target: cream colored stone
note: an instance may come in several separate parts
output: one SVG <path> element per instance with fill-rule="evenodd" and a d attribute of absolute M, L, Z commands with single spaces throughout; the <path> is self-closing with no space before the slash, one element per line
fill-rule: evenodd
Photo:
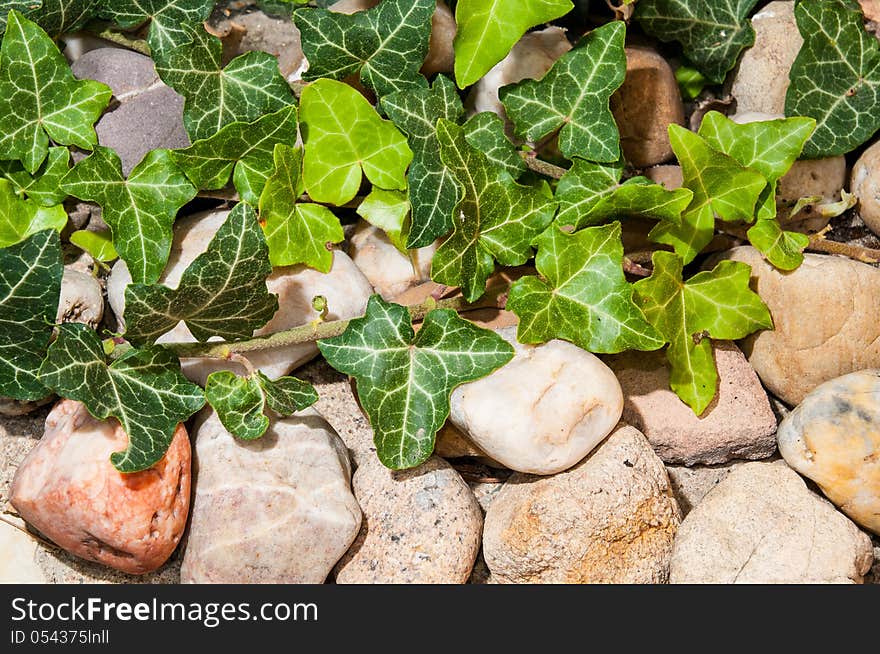
<path fill-rule="evenodd" d="M 350 241 L 349 253 L 352 260 L 365 276 L 376 291 L 386 300 L 390 300 L 412 287 L 430 279 L 430 271 L 433 255 L 437 248 L 437 243 L 418 249 L 410 251 L 411 256 L 407 256 L 394 246 L 382 230 L 364 221 L 360 221 Z"/>
<path fill-rule="evenodd" d="M 683 178 L 682 171 L 680 166 L 667 164 L 668 165 L 659 165 L 648 168 L 645 172 L 645 176 L 649 179 L 669 190 L 674 190 L 680 188 L 683 184 Z"/>
<path fill-rule="evenodd" d="M 104 306 L 104 297 L 100 284 L 93 275 L 65 266 L 62 280 L 61 291 L 56 318 L 56 322 L 75 322 L 82 323 L 94 328 L 100 323 L 103 316 Z"/>
<path fill-rule="evenodd" d="M 452 73 L 454 65 L 454 55 L 453 42 L 457 31 L 457 27 L 453 13 L 443 0 L 437 0 L 435 11 L 432 17 L 432 28 L 428 54 L 420 72 L 428 76 L 438 73 Z"/>
<path fill-rule="evenodd" d="M 339 0 L 328 7 L 329 11 L 345 14 L 351 14 L 369 9 L 370 9 L 378 4 L 380 0 Z"/>
<path fill-rule="evenodd" d="M 867 226 L 876 234 L 880 235 L 880 142 L 876 142 L 865 150 L 856 162 L 853 168 L 850 180 L 850 190 L 858 198 L 858 213 Z"/>
<path fill-rule="evenodd" d="M 0 521 L 0 584 L 41 584 L 46 583 L 45 576 L 36 561 L 40 546 L 36 540 L 19 529 L 5 522 Z"/>

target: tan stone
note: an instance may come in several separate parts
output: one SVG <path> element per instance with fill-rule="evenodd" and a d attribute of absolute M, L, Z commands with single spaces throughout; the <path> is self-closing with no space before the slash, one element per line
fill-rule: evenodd
<path fill-rule="evenodd" d="M 680 188 L 683 184 L 683 177 L 681 167 L 676 165 L 665 164 L 667 165 L 658 165 L 647 169 L 644 174 L 649 179 L 669 190 L 674 190 Z"/>
<path fill-rule="evenodd" d="M 430 277 L 431 262 L 437 247 L 437 243 L 418 249 L 409 251 L 409 256 L 403 253 L 392 244 L 383 230 L 361 220 L 358 224 L 350 240 L 349 254 L 352 260 L 379 294 L 386 300 L 391 300 L 417 284 L 428 281 Z"/>
<path fill-rule="evenodd" d="M 46 578 L 37 562 L 37 558 L 40 546 L 34 537 L 30 536 L 20 529 L 13 526 L 4 521 L 0 521 L 0 584 L 39 584 L 46 583 Z"/>
<path fill-rule="evenodd" d="M 794 163 L 789 171 L 779 180 L 777 188 L 777 210 L 780 221 L 783 225 L 790 226 L 800 224 L 810 231 L 819 231 L 829 222 L 829 218 L 818 215 L 810 208 L 802 210 L 791 216 L 792 209 L 800 198 L 811 197 L 819 198 L 819 203 L 829 203 L 841 200 L 841 193 L 846 184 L 847 170 L 845 157 L 841 156 L 810 160 L 799 160 Z"/>
<path fill-rule="evenodd" d="M 429 50 L 421 70 L 424 75 L 428 76 L 438 73 L 452 73 L 454 65 L 454 56 L 453 41 L 457 31 L 457 27 L 453 13 L 443 0 L 437 0 L 435 12 L 432 17 L 432 29 L 429 44 Z"/>
<path fill-rule="evenodd" d="M 880 141 L 872 145 L 863 152 L 853 167 L 850 184 L 850 190 L 858 199 L 858 213 L 867 226 L 876 234 L 880 235 Z"/>
<path fill-rule="evenodd" d="M 100 284 L 94 275 L 74 269 L 70 266 L 65 266 L 62 281 L 61 289 L 56 318 L 56 322 L 76 322 L 85 324 L 92 328 L 97 327 L 103 317 L 104 301 L 103 292 Z"/>

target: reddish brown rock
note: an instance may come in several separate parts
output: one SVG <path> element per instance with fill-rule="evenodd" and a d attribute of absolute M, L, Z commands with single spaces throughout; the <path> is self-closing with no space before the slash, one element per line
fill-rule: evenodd
<path fill-rule="evenodd" d="M 15 475 L 10 494 L 10 502 L 25 520 L 61 547 L 78 556 L 132 574 L 143 574 L 159 568 L 174 551 L 184 531 L 190 502 L 191 462 L 190 442 L 185 428 L 179 424 L 166 456 L 149 470 L 128 474 L 119 473 L 110 462 L 110 455 L 125 448 L 129 439 L 117 420 L 95 420 L 81 402 L 61 400 L 48 415 L 44 437 L 24 460 Z"/>

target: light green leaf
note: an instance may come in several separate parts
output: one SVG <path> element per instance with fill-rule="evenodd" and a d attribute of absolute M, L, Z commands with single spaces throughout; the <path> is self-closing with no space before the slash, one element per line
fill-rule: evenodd
<path fill-rule="evenodd" d="M 214 0 L 114 0 L 101 5 L 100 14 L 125 29 L 135 28 L 149 20 L 150 25 L 146 40 L 152 55 L 157 61 L 167 56 L 176 49 L 189 43 L 192 39 L 193 29 L 207 19 L 214 5 Z"/>
<path fill-rule="evenodd" d="M 46 229 L 53 229 L 59 232 L 65 227 L 68 218 L 63 206 L 45 207 L 41 206 L 34 201 L 21 199 L 15 192 L 13 186 L 8 180 L 0 179 L 0 248 L 5 248 L 20 242 L 34 234 Z"/>
<path fill-rule="evenodd" d="M 185 270 L 176 289 L 160 285 L 130 284 L 125 291 L 125 309 L 126 338 L 136 344 L 151 343 L 182 320 L 196 339 L 202 342 L 215 335 L 227 340 L 249 337 L 273 317 L 278 308 L 277 296 L 268 292 L 265 279 L 272 273 L 265 239 L 252 208 L 245 203 L 238 203 L 230 213 L 205 250 Z"/>
<path fill-rule="evenodd" d="M 263 436 L 269 425 L 269 419 L 265 414 L 267 404 L 273 411 L 283 416 L 288 416 L 317 402 L 318 396 L 314 388 L 309 384 L 293 377 L 285 377 L 272 381 L 259 371 L 248 377 L 240 377 L 228 371 L 218 371 L 210 374 L 206 380 L 205 395 L 208 402 L 216 411 L 223 426 L 236 437 L 245 440 L 254 440 Z"/>
<path fill-rule="evenodd" d="M 162 80 L 185 98 L 184 125 L 192 141 L 208 138 L 230 123 L 254 121 L 264 114 L 277 111 L 292 103 L 294 99 L 288 85 L 280 73 L 276 58 L 265 52 L 253 51 L 242 54 L 228 63 L 225 68 L 221 66 L 222 45 L 220 40 L 199 28 L 191 30 L 193 40 L 184 46 L 176 48 L 155 65 Z"/>
<path fill-rule="evenodd" d="M 790 70 L 791 82 L 786 94 L 785 113 L 790 116 L 810 116 L 817 120 L 816 130 L 804 148 L 804 156 L 811 158 L 828 157 L 848 153 L 871 138 L 880 126 L 880 113 L 876 110 L 880 102 L 880 45 L 875 37 L 864 30 L 864 19 L 858 3 L 853 0 L 803 0 L 795 6 L 796 24 L 805 41 Z"/>
<path fill-rule="evenodd" d="M 267 181 L 260 200 L 259 212 L 269 250 L 269 258 L 272 266 L 287 266 L 303 263 L 324 273 L 330 272 L 333 261 L 333 252 L 328 248 L 328 244 L 341 242 L 345 237 L 338 218 L 326 207 L 316 204 L 297 202 L 304 189 L 302 178 L 302 149 L 279 143 L 274 148 L 274 171 Z"/>
<path fill-rule="evenodd" d="M 106 85 L 90 80 L 76 80 L 56 45 L 39 26 L 23 17 L 16 11 L 10 11 L 7 28 L 0 47 L 0 159 L 19 159 L 30 174 L 36 171 L 47 155 L 50 140 L 61 145 L 72 145 L 89 150 L 98 142 L 93 126 L 111 98 L 111 91 Z"/>
<path fill-rule="evenodd" d="M 476 82 L 508 54 L 516 42 L 531 28 L 563 16 L 575 7 L 570 0 L 459 0 L 456 5 L 455 16 L 458 29 L 454 40 L 455 60 L 455 75 L 459 88 L 464 88 Z"/>
<path fill-rule="evenodd" d="M 424 462 L 433 452 L 436 431 L 444 424 L 449 412 L 449 396 L 457 385 L 483 377 L 510 361 L 513 356 L 513 347 L 493 332 L 478 327 L 460 317 L 453 310 L 434 310 L 428 313 L 419 332 L 415 335 L 409 313 L 405 307 L 383 301 L 379 295 L 373 295 L 369 300 L 365 316 L 351 321 L 342 336 L 318 341 L 318 347 L 329 364 L 339 371 L 356 378 L 358 398 L 370 420 L 379 458 L 384 465 L 393 469 L 412 468 Z"/>
<path fill-rule="evenodd" d="M 118 254 L 113 246 L 111 233 L 107 231 L 98 232 L 86 230 L 79 230 L 72 233 L 69 238 L 70 242 L 85 251 L 97 261 L 106 263 L 114 260 L 118 258 Z"/>
<path fill-rule="evenodd" d="M 489 161 L 505 170 L 516 180 L 526 169 L 526 165 L 518 150 L 506 135 L 504 121 L 496 114 L 492 112 L 480 112 L 470 117 L 463 126 L 465 131 L 465 137 L 468 143 L 485 154 Z"/>
<path fill-rule="evenodd" d="M 799 267 L 803 261 L 803 252 L 810 242 L 810 238 L 804 234 L 790 231 L 784 231 L 775 217 L 769 219 L 759 218 L 753 226 L 747 231 L 747 236 L 752 245 L 757 249 L 776 267 L 782 270 L 793 270 Z"/>
<path fill-rule="evenodd" d="M 553 218 L 557 206 L 547 190 L 518 185 L 504 169 L 494 166 L 485 155 L 467 142 L 462 128 L 442 118 L 436 125 L 442 161 L 452 174 L 459 186 L 454 232 L 438 249 L 433 257 L 431 277 L 434 281 L 451 286 L 461 286 L 467 301 L 474 301 L 484 294 L 486 280 L 493 273 L 495 260 L 506 266 L 522 265 L 532 256 L 532 240 L 545 229 Z"/>
<path fill-rule="evenodd" d="M 295 11 L 294 20 L 301 33 L 302 47 L 310 66 L 304 76 L 306 80 L 329 78 L 340 80 L 359 73 L 361 82 L 380 96 L 413 87 L 420 88 L 427 86 L 426 79 L 418 73 L 427 55 L 435 4 L 434 0 L 384 0 L 374 8 L 349 15 L 318 8 Z"/>
<path fill-rule="evenodd" d="M 152 347 L 139 350 L 133 348 L 107 366 L 101 341 L 92 329 L 80 323 L 66 323 L 60 326 L 58 338 L 49 348 L 47 357 L 40 368 L 39 375 L 42 382 L 61 396 L 83 402 L 94 417 L 101 419 L 116 417 L 129 437 L 128 447 L 124 451 L 112 453 L 110 460 L 119 472 L 135 472 L 149 468 L 163 457 L 172 441 L 178 423 L 185 421 L 203 406 L 205 401 L 202 389 L 183 378 L 177 358 L 162 348 Z"/>
<path fill-rule="evenodd" d="M 653 254 L 654 271 L 651 277 L 635 283 L 636 297 L 647 319 L 669 343 L 667 357 L 671 365 L 670 384 L 673 391 L 699 415 L 706 409 L 716 393 L 717 376 L 710 339 L 733 340 L 743 338 L 756 330 L 773 328 L 770 313 L 758 295 L 749 289 L 750 267 L 740 262 L 722 261 L 711 271 L 700 272 L 684 283 L 682 277 L 683 261 L 673 253 L 658 251 Z"/>
<path fill-rule="evenodd" d="M 759 0 L 640 0 L 636 9 L 636 17 L 644 30 L 663 41 L 678 41 L 682 46 L 686 57 L 711 81 L 718 84 L 723 83 L 727 73 L 735 64 L 741 51 L 754 43 L 755 35 L 748 16 Z"/>
<path fill-rule="evenodd" d="M 306 189 L 310 197 L 317 202 L 342 205 L 354 198 L 360 186 L 363 172 L 373 184 L 385 189 L 404 190 L 406 186 L 405 170 L 414 157 L 405 138 L 390 121 L 381 119 L 372 105 L 357 91 L 346 84 L 328 79 L 321 79 L 306 86 L 300 98 L 300 111 L 305 147 L 303 174 Z"/>
<path fill-rule="evenodd" d="M 38 170 L 32 174 L 26 171 L 21 163 L 17 161 L 0 161 L 0 173 L 14 185 L 16 191 L 19 195 L 26 194 L 28 198 L 44 206 L 49 207 L 60 204 L 67 198 L 67 193 L 60 188 L 60 182 L 69 169 L 70 151 L 65 147 L 49 147 L 48 156 Z"/>
<path fill-rule="evenodd" d="M 559 150 L 569 159 L 579 157 L 598 162 L 615 162 L 620 158 L 619 134 L 609 103 L 611 95 L 623 83 L 626 71 L 626 59 L 624 51 L 625 25 L 622 21 L 614 21 L 596 29 L 584 36 L 576 47 L 559 58 L 541 80 L 527 79 L 499 90 L 499 96 L 508 116 L 515 125 L 517 134 L 527 140 L 535 142 L 559 130 Z"/>
<path fill-rule="evenodd" d="M 571 168 L 559 181 L 556 191 L 556 198 L 559 204 L 559 212 L 556 223 L 561 226 L 570 226 L 576 229 L 601 223 L 612 217 L 623 216 L 643 217 L 675 223 L 680 223 L 682 213 L 692 201 L 693 193 L 688 189 L 682 188 L 670 190 L 643 177 L 634 177 L 620 184 L 624 168 L 623 162 L 612 164 L 598 164 L 576 159 Z"/>
<path fill-rule="evenodd" d="M 708 82 L 705 76 L 696 69 L 689 66 L 679 66 L 675 71 L 675 78 L 678 84 L 681 95 L 688 100 L 695 100 L 704 89 Z"/>
<path fill-rule="evenodd" d="M 97 202 L 103 208 L 103 219 L 112 230 L 114 247 L 126 263 L 135 282 L 152 283 L 160 277 L 169 256 L 172 238 L 172 225 L 179 209 L 195 196 L 196 191 L 170 157 L 168 149 L 151 150 L 132 170 L 127 179 L 123 177 L 120 158 L 112 149 L 96 145 L 94 153 L 79 163 L 66 174 L 60 185 L 68 193 L 80 199 Z"/>
<path fill-rule="evenodd" d="M 519 279 L 511 287 L 506 308 L 520 317 L 517 340 L 522 343 L 542 343 L 557 338 L 565 339 L 590 352 L 613 353 L 631 349 L 654 350 L 663 346 L 665 342 L 648 322 L 633 300 L 633 288 L 625 279 L 622 267 L 623 252 L 620 223 L 616 222 L 609 225 L 584 229 L 571 236 L 552 226 L 537 238 L 536 268 L 542 277 L 528 276 Z"/>
<path fill-rule="evenodd" d="M 437 121 L 441 118 L 457 122 L 464 116 L 464 109 L 452 81 L 442 75 L 438 76 L 430 89 L 413 89 L 388 95 L 382 98 L 380 106 L 397 127 L 407 134 L 409 144 L 414 155 L 407 177 L 409 198 L 412 209 L 411 225 L 407 245 L 408 249 L 428 246 L 436 239 L 449 233 L 453 226 L 452 216 L 457 199 L 457 186 L 450 172 L 446 169 L 441 160 L 436 132 Z"/>
<path fill-rule="evenodd" d="M 410 204 L 406 193 L 399 191 L 389 191 L 374 187 L 371 192 L 358 207 L 357 213 L 371 224 L 383 230 L 394 245 L 406 255 L 407 247 L 408 218 L 410 211 Z"/>
<path fill-rule="evenodd" d="M 37 374 L 52 335 L 59 299 L 63 269 L 60 240 L 57 231 L 45 230 L 33 235 L 21 243 L 0 250 L 0 395 L 21 400 L 37 400 L 49 395 L 49 390 L 38 380 Z"/>
<path fill-rule="evenodd" d="M 208 138 L 197 141 L 187 148 L 171 151 L 171 156 L 198 189 L 216 190 L 227 186 L 231 173 L 236 188 L 243 201 L 253 204 L 257 203 L 266 180 L 274 168 L 273 152 L 277 143 L 294 144 L 297 138 L 297 121 L 296 106 L 289 105 L 273 113 L 263 115 L 252 123 L 240 122 L 230 123 Z"/>

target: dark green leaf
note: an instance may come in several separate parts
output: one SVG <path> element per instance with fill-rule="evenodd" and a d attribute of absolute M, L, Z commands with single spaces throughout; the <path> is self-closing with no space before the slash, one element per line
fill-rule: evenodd
<path fill-rule="evenodd" d="M 192 40 L 193 30 L 208 17 L 214 5 L 214 0 L 114 0 L 102 4 L 100 11 L 102 17 L 111 20 L 121 27 L 127 29 L 136 27 L 150 20 L 150 27 L 147 36 L 147 42 L 154 58 L 158 61 L 166 57 L 177 48 L 184 46 Z"/>
<path fill-rule="evenodd" d="M 504 169 L 516 180 L 526 169 L 526 164 L 516 148 L 505 133 L 504 121 L 496 114 L 492 112 L 480 112 L 470 117 L 463 126 L 465 131 L 465 137 L 469 144 L 484 153 L 491 163 Z"/>

